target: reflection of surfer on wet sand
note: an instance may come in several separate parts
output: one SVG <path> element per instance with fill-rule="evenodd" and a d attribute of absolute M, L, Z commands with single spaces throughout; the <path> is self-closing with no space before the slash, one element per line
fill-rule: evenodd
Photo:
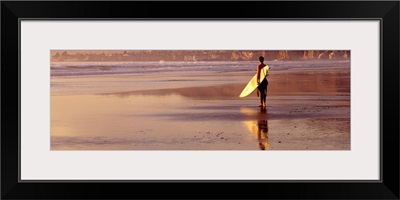
<path fill-rule="evenodd" d="M 257 138 L 259 142 L 259 148 L 262 150 L 264 150 L 269 147 L 268 138 L 267 133 L 268 135 L 268 121 L 266 120 L 258 120 L 257 125 L 258 127 Z"/>
<path fill-rule="evenodd" d="M 262 107 L 260 109 L 260 114 L 256 115 L 258 120 L 252 119 L 243 121 L 243 122 L 248 129 L 250 134 L 251 132 L 258 143 L 258 145 L 260 150 L 265 150 L 270 148 L 270 145 L 268 139 L 268 130 L 269 130 L 268 126 L 268 122 L 267 118 L 268 114 L 266 109 Z M 244 115 L 250 117 L 254 117 L 254 109 L 244 107 L 240 109 L 240 112 Z"/>

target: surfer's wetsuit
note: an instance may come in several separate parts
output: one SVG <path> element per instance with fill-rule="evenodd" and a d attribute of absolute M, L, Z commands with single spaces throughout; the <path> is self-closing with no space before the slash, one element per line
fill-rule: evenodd
<path fill-rule="evenodd" d="M 266 105 L 266 101 L 267 91 L 268 81 L 266 77 L 265 77 L 258 86 L 257 89 L 259 90 L 260 94 L 260 102 L 262 105 Z"/>
<path fill-rule="evenodd" d="M 260 103 L 261 103 L 259 107 L 266 107 L 266 103 L 267 89 L 268 83 L 267 79 L 269 67 L 263 63 L 264 61 L 264 57 L 260 55 L 259 60 L 260 64 L 257 67 L 257 81 L 260 81 L 258 86 L 257 88 L 260 94 Z M 266 67 L 266 74 L 262 75 L 265 77 L 260 82 L 261 70 Z"/>

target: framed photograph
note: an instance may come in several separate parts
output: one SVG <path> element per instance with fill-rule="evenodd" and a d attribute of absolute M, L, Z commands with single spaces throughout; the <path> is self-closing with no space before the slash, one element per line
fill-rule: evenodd
<path fill-rule="evenodd" d="M 357 1 L 353 2 L 315 1 L 197 2 L 87 1 L 43 1 L 1 1 L 2 31 L 2 68 L 1 199 L 130 199 L 205 198 L 244 199 L 255 198 L 278 199 L 399 199 L 399 1 Z M 167 192 L 147 192 L 162 189 Z"/>

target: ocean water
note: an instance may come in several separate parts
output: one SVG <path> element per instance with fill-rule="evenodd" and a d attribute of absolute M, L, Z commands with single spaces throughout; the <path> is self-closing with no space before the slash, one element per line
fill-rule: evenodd
<path fill-rule="evenodd" d="M 255 71 L 258 62 L 254 61 L 240 61 L 236 62 L 232 61 L 214 61 L 210 62 L 204 61 L 193 62 L 181 61 L 162 61 L 158 62 L 53 62 L 50 64 L 51 68 L 51 76 L 82 76 L 101 75 L 124 74 L 140 74 L 157 73 L 180 72 L 230 72 L 251 71 Z M 315 60 L 311 61 L 266 61 L 265 63 L 275 71 L 296 69 L 300 68 L 311 69 L 315 67 L 319 67 L 325 68 L 328 70 L 333 68 L 350 66 L 350 60 Z"/>

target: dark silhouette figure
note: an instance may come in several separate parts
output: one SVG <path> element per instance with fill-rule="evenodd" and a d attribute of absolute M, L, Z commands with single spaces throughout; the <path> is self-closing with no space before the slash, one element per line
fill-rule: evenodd
<path fill-rule="evenodd" d="M 260 103 L 259 107 L 266 107 L 266 101 L 267 91 L 268 81 L 266 77 L 262 80 L 260 80 L 260 78 L 261 70 L 266 66 L 264 63 L 264 57 L 262 56 L 260 56 L 259 59 L 260 64 L 257 67 L 257 81 L 258 85 L 257 90 L 257 95 L 261 96 L 260 97 Z M 268 72 L 267 70 L 267 74 L 268 76 Z"/>

